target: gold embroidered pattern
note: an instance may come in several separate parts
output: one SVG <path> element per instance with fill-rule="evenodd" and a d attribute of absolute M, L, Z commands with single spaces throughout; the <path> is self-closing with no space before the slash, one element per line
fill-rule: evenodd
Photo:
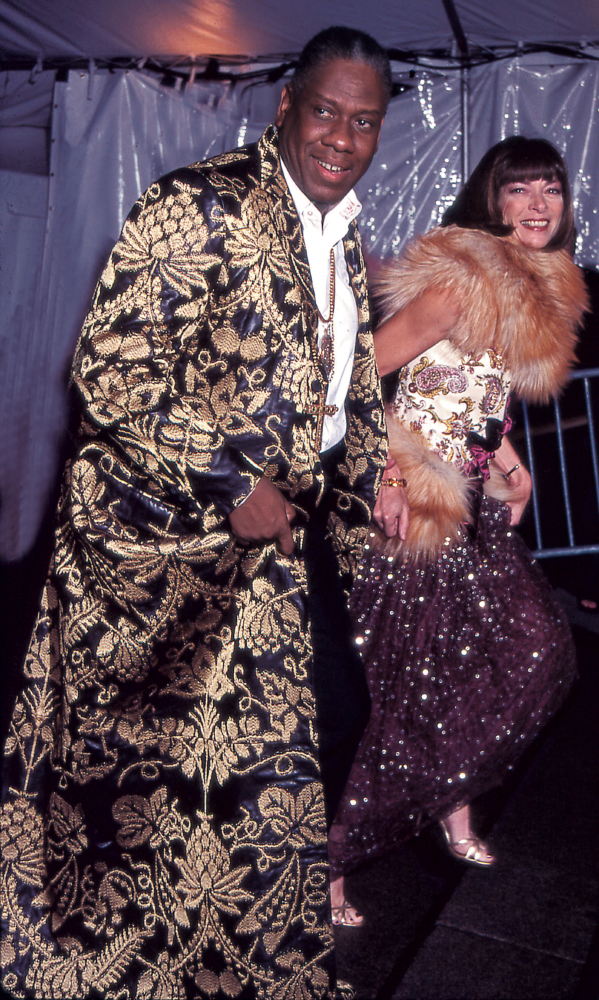
<path fill-rule="evenodd" d="M 272 545 L 243 548 L 229 531 L 228 514 L 265 474 L 299 507 L 322 491 L 313 408 L 323 376 L 316 345 L 315 307 L 300 225 L 280 172 L 274 130 L 268 129 L 259 144 L 177 172 L 152 185 L 132 210 L 98 284 L 75 356 L 73 380 L 84 403 L 77 451 L 67 468 L 57 518 L 55 551 L 24 668 L 24 680 L 5 750 L 4 799 L 0 821 L 3 985 L 17 997 L 218 998 L 302 1000 L 332 996 L 332 937 L 329 925 L 325 819 L 318 761 L 305 571 L 301 555 L 286 558 Z M 361 322 L 348 407 L 348 453 L 334 483 L 336 502 L 330 524 L 342 571 L 348 575 L 360 551 L 384 458 L 381 406 L 368 321 L 364 269 L 355 226 L 345 244 Z M 295 535 L 301 553 L 301 519 Z"/>

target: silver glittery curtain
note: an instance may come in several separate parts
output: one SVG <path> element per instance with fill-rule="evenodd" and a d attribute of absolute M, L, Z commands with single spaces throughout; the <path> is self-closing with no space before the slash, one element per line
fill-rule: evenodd
<path fill-rule="evenodd" d="M 53 116 L 50 178 L 4 171 L 0 181 L 0 354 L 0 499 L 0 557 L 17 560 L 33 544 L 56 468 L 58 442 L 64 423 L 64 376 L 93 285 L 131 204 L 156 175 L 256 138 L 274 115 L 282 84 L 246 88 L 197 83 L 185 93 L 163 88 L 157 80 L 138 72 L 115 73 L 71 71 L 68 81 L 47 88 Z M 574 61 L 540 54 L 486 64 L 469 70 L 468 131 L 470 167 L 498 140 L 513 133 L 548 137 L 566 155 L 572 183 L 578 232 L 577 262 L 592 267 L 599 267 L 599 227 L 597 185 L 599 174 L 599 61 Z M 366 250 L 373 258 L 394 255 L 410 237 L 437 224 L 462 183 L 462 116 L 460 72 L 440 66 L 425 68 L 396 67 L 398 79 L 408 88 L 390 104 L 378 154 L 358 191 L 364 207 L 361 224 Z M 31 87 L 25 72 L 21 88 L 16 78 L 8 111 L 11 124 L 30 123 Z"/>
<path fill-rule="evenodd" d="M 470 170 L 474 167 L 488 148 L 501 139 L 514 134 L 548 138 L 563 153 L 569 168 L 578 235 L 576 260 L 582 266 L 599 268 L 599 61 L 572 62 L 546 53 L 500 61 L 472 68 L 468 75 L 468 139 Z M 377 159 L 358 189 L 365 208 L 361 224 L 369 252 L 384 258 L 396 252 L 410 237 L 437 224 L 462 183 L 462 124 L 459 71 L 417 70 L 412 78 L 406 73 L 400 77 L 411 88 L 396 98 L 390 108 Z"/>

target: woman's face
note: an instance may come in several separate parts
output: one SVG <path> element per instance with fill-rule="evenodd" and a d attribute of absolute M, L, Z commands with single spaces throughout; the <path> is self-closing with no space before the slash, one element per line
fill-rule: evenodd
<path fill-rule="evenodd" d="M 499 192 L 498 205 L 505 223 L 514 227 L 514 235 L 521 243 L 530 248 L 541 249 L 547 245 L 558 229 L 563 211 L 563 196 L 561 183 L 556 179 L 549 181 L 540 179 L 530 181 L 514 182 L 504 185 Z"/>

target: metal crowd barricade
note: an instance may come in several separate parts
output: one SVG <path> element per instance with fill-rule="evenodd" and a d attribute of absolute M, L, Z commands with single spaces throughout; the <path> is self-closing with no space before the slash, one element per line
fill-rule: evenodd
<path fill-rule="evenodd" d="M 554 398 L 555 427 L 534 428 L 531 424 L 529 409 L 522 403 L 523 420 L 529 467 L 533 483 L 532 499 L 536 547 L 533 554 L 538 558 L 599 553 L 599 530 L 595 540 L 583 544 L 577 543 L 577 527 L 574 522 L 572 507 L 572 489 L 568 474 L 565 435 L 567 428 L 562 417 L 562 403 Z M 555 433 L 559 458 L 559 471 L 568 544 L 557 546 L 545 545 L 543 539 L 547 523 L 543 521 L 540 501 L 539 476 L 533 446 L 533 437 L 540 433 Z M 588 431 L 588 443 L 590 447 L 590 468 L 582 470 L 583 474 L 578 476 L 577 488 L 592 486 L 599 525 L 599 463 L 596 426 L 594 420 L 591 384 L 599 391 L 599 368 L 577 370 L 571 374 L 568 388 L 578 381 L 582 382 L 586 414 L 575 423 L 584 433 Z M 585 502 L 590 499 L 585 495 Z"/>

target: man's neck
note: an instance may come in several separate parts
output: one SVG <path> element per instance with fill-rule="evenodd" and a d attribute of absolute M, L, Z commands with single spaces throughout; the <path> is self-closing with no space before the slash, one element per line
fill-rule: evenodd
<path fill-rule="evenodd" d="M 313 203 L 294 179 L 285 161 L 281 158 L 281 169 L 288 186 L 293 201 L 303 226 L 308 222 L 313 227 L 319 230 L 323 238 L 327 238 L 327 232 L 333 239 L 333 243 L 344 237 L 351 222 L 359 213 L 361 206 L 353 191 L 348 192 L 340 202 L 326 206 L 326 211 L 323 215 L 322 208 Z"/>
<path fill-rule="evenodd" d="M 335 205 L 327 205 L 317 204 L 311 201 L 298 182 L 294 177 L 289 167 L 280 153 L 281 166 L 282 166 L 284 175 L 288 185 L 292 191 L 299 192 L 302 197 L 306 199 L 307 203 L 318 211 L 321 216 L 323 230 L 325 217 L 327 213 Z"/>

